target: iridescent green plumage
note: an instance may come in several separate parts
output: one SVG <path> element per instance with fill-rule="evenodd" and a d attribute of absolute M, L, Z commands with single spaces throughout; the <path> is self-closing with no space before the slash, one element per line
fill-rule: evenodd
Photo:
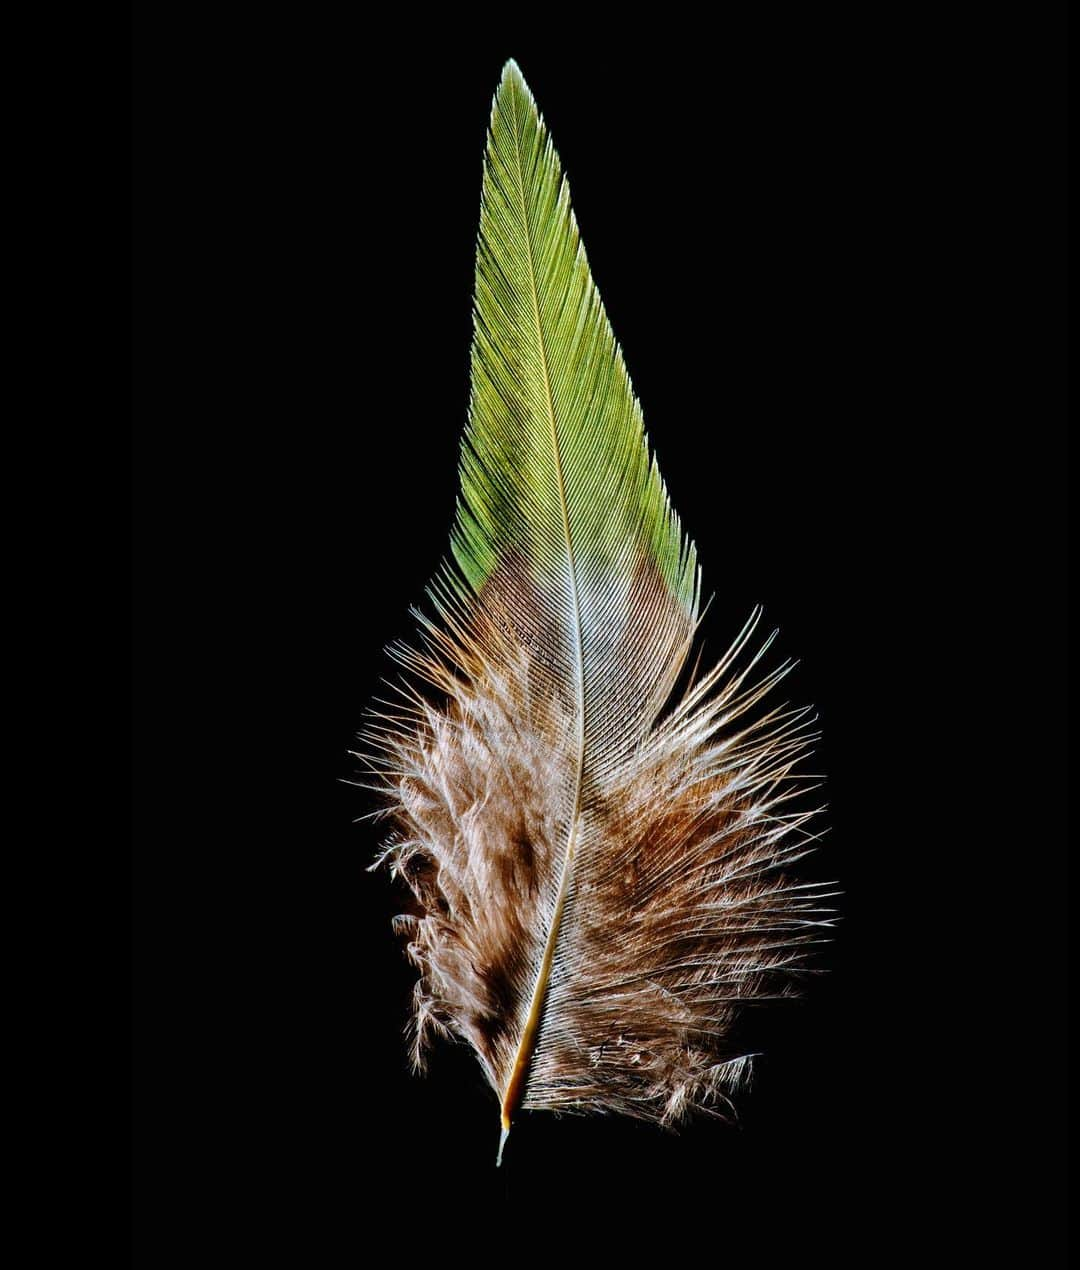
<path fill-rule="evenodd" d="M 557 155 L 516 62 L 506 64 L 493 106 L 484 175 L 476 274 L 471 404 L 462 460 L 462 497 L 451 540 L 455 561 L 477 593 L 508 552 L 525 554 L 539 582 L 563 586 L 571 561 L 586 608 L 620 576 L 627 580 L 639 552 L 646 552 L 687 614 L 695 608 L 697 558 L 670 505 L 659 472 L 647 452 L 641 411 L 589 268 Z"/>

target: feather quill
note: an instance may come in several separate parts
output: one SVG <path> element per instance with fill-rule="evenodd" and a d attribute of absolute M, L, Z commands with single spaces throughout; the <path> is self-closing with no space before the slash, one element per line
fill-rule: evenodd
<path fill-rule="evenodd" d="M 805 784 L 795 769 L 813 737 L 808 710 L 757 707 L 791 666 L 753 677 L 773 637 L 755 646 L 756 610 L 721 662 L 678 694 L 699 620 L 700 577 L 695 548 L 683 531 L 646 442 L 640 408 L 587 263 L 557 155 L 517 64 L 510 61 L 495 93 L 485 160 L 476 268 L 470 402 L 450 556 L 428 589 L 435 616 L 418 613 L 420 645 L 389 650 L 407 671 L 398 702 L 367 729 L 368 756 L 395 826 L 379 858 L 412 889 L 413 911 L 395 920 L 419 974 L 414 996 L 413 1055 L 419 1068 L 429 1039 L 440 1032 L 469 1042 L 499 1100 L 503 1144 L 519 1109 L 619 1113 L 671 1125 L 696 1110 L 721 1114 L 750 1066 L 732 1031 L 742 1003 L 788 995 L 812 935 L 829 921 L 822 888 L 790 881 L 782 870 L 812 846 L 804 824 L 816 812 L 786 809 Z"/>

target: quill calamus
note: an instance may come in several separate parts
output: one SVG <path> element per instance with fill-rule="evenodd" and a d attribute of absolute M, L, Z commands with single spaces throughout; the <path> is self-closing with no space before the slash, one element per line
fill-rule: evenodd
<path fill-rule="evenodd" d="M 807 785 L 796 769 L 814 735 L 809 710 L 758 706 L 791 665 L 753 679 L 772 637 L 755 645 L 756 611 L 720 664 L 677 695 L 699 620 L 700 575 L 694 546 L 683 532 L 645 438 L 641 412 L 588 266 L 557 155 L 517 65 L 510 61 L 495 94 L 485 159 L 475 281 L 471 395 L 450 555 L 428 590 L 435 617 L 417 612 L 421 646 L 390 649 L 407 673 L 392 709 L 378 713 L 364 736 L 394 827 L 379 859 L 411 887 L 414 910 L 395 919 L 419 974 L 414 997 L 413 1052 L 417 1067 L 433 1033 L 469 1041 L 501 1103 L 502 1148 L 517 1109 L 619 1113 L 669 1124 L 698 1109 L 720 1114 L 751 1062 L 731 1038 L 740 1004 L 788 994 L 809 942 L 829 920 L 824 887 L 791 881 L 782 869 L 812 848 L 808 811 L 788 808 Z"/>

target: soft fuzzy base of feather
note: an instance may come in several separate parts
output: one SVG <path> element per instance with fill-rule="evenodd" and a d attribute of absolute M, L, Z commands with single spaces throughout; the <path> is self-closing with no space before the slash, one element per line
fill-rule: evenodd
<path fill-rule="evenodd" d="M 786 810 L 807 785 L 794 771 L 812 739 L 807 712 L 779 707 L 744 721 L 789 668 L 785 665 L 751 687 L 746 682 L 763 649 L 738 673 L 733 668 L 747 646 L 756 616 L 718 668 L 697 682 L 614 773 L 592 790 L 581 812 L 584 828 L 523 1107 L 573 1112 L 613 1112 L 673 1125 L 695 1110 L 725 1116 L 733 1092 L 748 1078 L 751 1059 L 733 1040 L 743 1005 L 791 995 L 809 946 L 829 922 L 825 888 L 790 881 L 783 870 L 812 847 L 803 825 L 815 812 Z M 567 829 L 564 819 L 566 747 L 557 743 L 571 728 L 569 708 L 557 699 L 534 696 L 526 654 L 487 661 L 444 637 L 439 651 L 402 658 L 442 691 L 441 706 L 411 693 L 409 707 L 376 733 L 376 763 L 396 827 L 381 857 L 411 889 L 414 910 L 396 921 L 419 973 L 415 996 L 413 1051 L 417 1066 L 432 1035 L 448 1032 L 471 1043 L 496 1094 L 506 1090 L 555 903 Z"/>

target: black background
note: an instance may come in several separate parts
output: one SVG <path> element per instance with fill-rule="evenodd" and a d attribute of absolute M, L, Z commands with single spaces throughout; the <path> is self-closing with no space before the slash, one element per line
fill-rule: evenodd
<path fill-rule="evenodd" d="M 136 31 L 135 180 L 136 729 L 134 1174 L 137 1263 L 351 1265 L 385 1236 L 409 1255 L 558 1256 L 568 1213 L 601 1253 L 623 1239 L 721 1259 L 875 1265 L 893 1255 L 1046 1264 L 1061 1221 L 1063 829 L 1060 817 L 1064 506 L 1064 54 L 1061 31 L 919 15 L 761 11 L 756 20 L 609 17 L 606 30 L 545 39 L 479 9 L 435 26 L 414 9 L 350 19 L 330 7 L 142 17 Z M 819 709 L 831 828 L 809 875 L 840 880 L 843 918 L 806 1000 L 758 1022 L 764 1057 L 736 1128 L 696 1125 L 678 1136 L 615 1121 L 523 1117 L 496 1173 L 497 1107 L 467 1051 L 441 1046 L 425 1080 L 408 1074 L 402 1030 L 413 976 L 388 928 L 396 900 L 385 876 L 365 873 L 379 840 L 348 752 L 397 639 L 446 547 L 467 398 L 473 252 L 489 101 L 506 57 L 517 57 L 559 147 L 594 275 L 620 341 L 672 499 L 698 546 L 711 605 L 705 649 L 717 654 L 758 601 L 799 665 L 790 691 Z"/>

